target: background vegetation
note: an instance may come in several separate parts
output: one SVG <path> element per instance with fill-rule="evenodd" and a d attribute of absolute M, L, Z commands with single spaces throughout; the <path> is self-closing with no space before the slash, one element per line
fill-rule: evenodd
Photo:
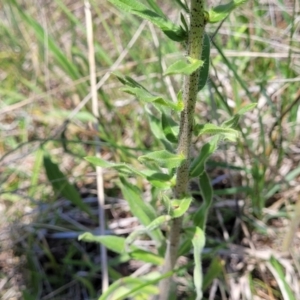
<path fill-rule="evenodd" d="M 80 107 L 89 92 L 89 66 L 83 1 L 69 0 L 39 1 L 3 0 L 1 4 L 0 41 L 0 226 L 1 230 L 0 275 L 0 299 L 96 299 L 101 293 L 101 269 L 98 246 L 78 241 L 79 234 L 86 231 L 97 233 L 98 213 L 95 173 L 93 167 L 82 158 L 94 154 L 94 137 L 97 133 L 91 124 L 94 120 L 89 103 Z M 247 104 L 257 101 L 258 107 L 242 119 L 242 137 L 237 144 L 222 145 L 208 163 L 214 190 L 214 206 L 208 220 L 204 267 L 204 273 L 208 273 L 204 297 L 212 299 L 300 299 L 298 220 L 300 216 L 299 192 L 300 156 L 299 132 L 300 68 L 300 10 L 298 1 L 250 1 L 230 15 L 222 25 L 209 25 L 208 32 L 212 39 L 212 55 L 209 81 L 197 105 L 197 119 L 219 124 Z M 99 136 L 102 156 L 105 160 L 132 162 L 134 158 L 160 146 L 152 137 L 146 121 L 147 114 L 138 101 L 119 90 L 120 84 L 114 75 L 109 76 L 111 69 L 133 77 L 151 90 L 174 99 L 183 82 L 181 77 L 164 78 L 163 72 L 179 55 L 183 48 L 177 47 L 151 25 L 131 15 L 123 15 L 106 1 L 91 1 L 93 17 L 98 82 L 103 82 L 99 89 L 100 121 Z M 125 236 L 140 225 L 131 214 L 116 183 L 116 172 L 106 170 L 103 175 L 106 199 L 107 232 Z M 113 280 L 134 273 L 138 276 L 144 267 L 133 260 L 109 252 L 109 275 Z M 186 270 L 176 278 L 181 299 L 192 297 L 192 275 Z M 178 6 L 172 1 L 159 1 L 163 10 L 175 21 L 178 17 Z M 144 199 L 151 199 L 150 187 L 140 180 L 134 183 L 144 190 Z M 196 201 L 200 201 L 197 183 L 191 185 Z M 203 141 L 196 140 L 193 151 L 198 151 Z M 180 259 L 181 264 L 192 261 L 190 257 Z"/>

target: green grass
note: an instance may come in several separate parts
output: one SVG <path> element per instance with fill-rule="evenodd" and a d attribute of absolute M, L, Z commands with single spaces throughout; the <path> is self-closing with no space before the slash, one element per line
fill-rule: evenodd
<path fill-rule="evenodd" d="M 0 229 L 8 225 L 12 231 L 11 238 L 16 249 L 12 256 L 22 257 L 23 264 L 13 266 L 24 275 L 22 284 L 7 282 L 0 294 L 2 299 L 8 291 L 17 294 L 24 290 L 24 299 L 63 299 L 71 296 L 75 290 L 84 298 L 95 299 L 99 296 L 101 284 L 101 267 L 97 259 L 99 253 L 97 246 L 80 242 L 70 233 L 81 233 L 87 229 L 94 230 L 97 226 L 97 206 L 95 201 L 89 202 L 88 198 L 96 196 L 94 170 L 82 157 L 94 154 L 94 132 L 90 124 L 93 120 L 89 104 L 64 125 L 64 121 L 88 92 L 89 72 L 83 3 L 79 1 L 51 1 L 47 4 L 34 1 L 5 1 L 0 5 L 4 14 L 0 23 L 0 121 L 0 205 L 4 212 L 0 220 Z M 226 278 L 231 278 L 236 271 L 247 277 L 250 291 L 262 299 L 281 299 L 282 287 L 292 294 L 282 275 L 284 266 L 279 257 L 262 259 L 266 266 L 272 266 L 271 275 L 263 272 L 258 263 L 261 259 L 258 251 L 253 263 L 248 260 L 249 256 L 245 253 L 241 261 L 254 269 L 249 271 L 230 268 L 230 248 L 234 244 L 247 248 L 251 245 L 260 250 L 266 247 L 276 252 L 289 227 L 285 224 L 291 218 L 298 195 L 299 169 L 299 102 L 299 83 L 286 80 L 299 77 L 299 58 L 300 38 L 296 16 L 299 9 L 278 0 L 268 5 L 258 1 L 247 4 L 230 15 L 220 29 L 211 24 L 207 31 L 211 36 L 218 31 L 212 42 L 212 61 L 209 81 L 196 108 L 197 120 L 205 120 L 216 124 L 225 120 L 247 104 L 258 101 L 258 109 L 247 114 L 240 125 L 243 130 L 242 138 L 235 144 L 222 144 L 207 167 L 212 180 L 226 174 L 215 186 L 215 200 L 220 207 L 214 208 L 209 219 L 204 271 L 211 276 L 208 265 L 214 263 L 214 252 L 219 257 L 223 268 L 222 275 L 218 275 L 220 286 L 215 299 L 222 299 L 220 295 L 222 288 L 230 295 L 232 287 Z M 151 150 L 160 150 L 160 145 L 151 137 L 145 110 L 137 100 L 118 90 L 121 86 L 116 77 L 112 74 L 99 92 L 100 114 L 100 141 L 102 155 L 108 160 L 116 162 L 129 162 Z M 152 91 L 172 97 L 172 89 L 163 76 L 164 66 L 174 62 L 183 48 L 170 43 L 164 35 L 154 29 L 155 35 L 147 29 L 143 31 L 118 68 L 114 73 L 132 76 Z M 121 13 L 105 1 L 99 5 L 92 1 L 98 82 L 112 66 L 136 32 L 141 23 L 139 18 Z M 73 188 L 91 208 L 91 218 L 73 202 L 67 202 L 61 183 L 49 182 L 43 161 L 43 151 L 47 151 Z M 110 207 L 107 213 L 109 225 L 117 220 L 126 220 L 130 215 L 127 206 L 119 207 L 117 199 L 122 198 L 114 172 L 104 172 L 105 189 Z M 109 273 L 112 279 L 127 276 L 137 268 L 126 257 L 116 256 L 109 252 Z M 292 268 L 287 270 L 295 279 L 300 278 L 295 265 L 299 257 L 296 245 L 290 248 L 296 257 L 287 264 Z M 186 297 L 194 297 L 191 282 L 182 280 L 178 283 Z M 231 212 L 236 209 L 235 200 L 243 200 L 244 206 L 241 215 Z M 176 93 L 180 87 L 182 78 L 175 76 L 170 79 Z M 173 6 L 168 2 L 161 6 L 172 16 Z M 68 239 L 53 238 L 53 234 L 67 232 Z M 5 242 L 0 247 L 2 253 L 9 253 L 10 245 Z M 203 143 L 202 138 L 193 144 L 197 152 Z M 141 180 L 136 183 L 144 192 L 148 189 Z M 129 233 L 136 224 L 128 222 L 125 226 Z M 7 277 L 0 267 L 0 280 Z M 207 284 L 206 297 L 212 286 Z M 119 267 L 121 260 L 126 267 Z M 246 234 L 249 230 L 253 239 Z"/>

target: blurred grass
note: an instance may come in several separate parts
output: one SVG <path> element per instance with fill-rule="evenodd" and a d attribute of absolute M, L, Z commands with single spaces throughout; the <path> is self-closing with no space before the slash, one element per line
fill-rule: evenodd
<path fill-rule="evenodd" d="M 72 205 L 55 189 L 47 179 L 41 146 L 48 152 L 70 184 L 78 190 L 84 200 L 95 193 L 94 172 L 82 157 L 93 154 L 94 134 L 91 124 L 93 118 L 88 105 L 67 123 L 63 123 L 71 112 L 88 93 L 88 65 L 83 3 L 75 0 L 37 1 L 4 0 L 0 5 L 0 80 L 0 207 L 4 214 L 0 221 L 1 229 L 8 225 L 18 238 L 12 243 L 19 248 L 18 256 L 26 257 L 26 263 L 20 265 L 27 274 L 21 283 L 15 284 L 8 282 L 0 293 L 2 299 L 7 299 L 9 291 L 20 295 L 22 289 L 24 299 L 60 299 L 73 296 L 74 290 L 83 297 L 95 298 L 99 294 L 101 267 L 94 263 L 98 247 L 77 242 L 76 238 L 60 239 L 51 238 L 52 234 L 62 232 L 78 232 L 96 228 L 97 224 L 76 206 Z M 207 30 L 213 38 L 210 78 L 197 106 L 197 122 L 209 121 L 218 124 L 250 102 L 258 102 L 258 108 L 252 113 L 248 114 L 241 125 L 243 137 L 236 145 L 222 145 L 209 166 L 211 178 L 216 179 L 215 194 L 218 204 L 243 199 L 245 206 L 243 219 L 254 240 L 247 236 L 244 229 L 235 231 L 237 213 L 230 208 L 220 207 L 224 219 L 222 224 L 215 210 L 207 230 L 211 236 L 206 247 L 216 249 L 222 240 L 221 250 L 225 251 L 227 242 L 260 248 L 270 231 L 285 228 L 299 193 L 299 100 L 300 47 L 299 18 L 299 6 L 295 1 L 278 2 L 252 1 L 229 16 L 220 29 L 212 24 Z M 129 162 L 147 150 L 161 147 L 150 134 L 145 111 L 136 100 L 119 91 L 120 85 L 113 74 L 99 91 L 100 107 L 100 139 L 102 154 L 108 160 Z M 169 41 L 160 33 L 146 28 L 129 51 L 116 73 L 134 77 L 152 91 L 172 97 L 172 89 L 163 76 L 164 65 L 171 64 L 184 48 Z M 98 80 L 102 78 L 126 47 L 141 23 L 140 19 L 122 14 L 105 1 L 100 4 L 92 0 Z M 249 274 L 253 294 L 265 299 L 280 299 L 278 285 L 264 293 L 269 282 L 256 265 Z M 111 256 L 109 273 L 114 279 L 127 275 L 128 271 L 117 266 L 123 258 Z M 114 182 L 114 174 L 107 172 L 105 176 L 107 194 L 114 197 L 120 196 Z M 266 244 L 270 249 L 277 250 L 284 232 L 279 234 Z M 170 3 L 160 3 L 172 20 L 178 16 Z M 170 77 L 175 92 L 179 91 L 182 81 L 181 77 Z M 111 219 L 128 217 L 128 211 L 120 209 Z M 1 259 L 0 280 L 4 278 L 4 263 Z M 0 249 L 5 253 L 11 247 L 4 242 Z M 232 287 L 219 277 L 228 293 Z M 231 269 L 226 265 L 223 273 L 230 277 Z M 187 295 L 193 288 L 186 282 Z M 195 145 L 195 152 L 202 145 L 200 140 Z M 98 213 L 92 203 L 92 215 Z M 231 236 L 226 240 L 226 229 Z M 297 251 L 297 242 L 292 251 Z"/>

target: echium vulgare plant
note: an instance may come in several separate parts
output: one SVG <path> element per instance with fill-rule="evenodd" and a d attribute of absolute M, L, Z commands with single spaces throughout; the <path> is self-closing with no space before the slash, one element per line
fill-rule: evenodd
<path fill-rule="evenodd" d="M 176 104 L 162 96 L 157 96 L 130 77 L 117 77 L 123 84 L 124 91 L 137 97 L 145 106 L 154 137 L 162 141 L 165 149 L 149 153 L 138 158 L 139 162 L 143 164 L 145 168 L 137 169 L 129 164 L 108 162 L 96 157 L 86 157 L 88 161 L 103 168 L 115 168 L 120 176 L 120 185 L 124 198 L 128 201 L 132 214 L 138 218 L 144 228 L 133 232 L 126 238 L 114 236 L 94 236 L 88 232 L 80 236 L 82 240 L 100 242 L 109 249 L 123 256 L 123 260 L 134 259 L 153 264 L 159 267 L 139 278 L 130 276 L 119 279 L 113 282 L 106 291 L 102 292 L 100 299 L 148 299 L 152 297 L 162 300 L 170 299 L 174 291 L 172 283 L 172 276 L 183 271 L 183 267 L 176 267 L 177 258 L 188 253 L 193 249 L 194 259 L 194 287 L 192 299 L 202 299 L 202 286 L 203 278 L 201 262 L 201 255 L 205 242 L 205 228 L 208 212 L 212 202 L 213 193 L 209 178 L 205 169 L 205 164 L 210 155 L 217 149 L 218 143 L 222 140 L 234 141 L 238 137 L 239 133 L 236 129 L 240 116 L 253 108 L 256 104 L 250 104 L 219 126 L 210 123 L 202 124 L 194 124 L 194 114 L 197 95 L 205 85 L 208 77 L 210 46 L 210 39 L 205 30 L 207 23 L 221 22 L 230 12 L 246 0 L 234 0 L 228 3 L 207 10 L 204 0 L 191 0 L 188 5 L 179 0 L 173 1 L 176 6 L 180 5 L 184 12 L 181 16 L 181 26 L 171 22 L 154 0 L 147 0 L 148 6 L 137 0 L 108 0 L 120 10 L 136 15 L 153 23 L 170 39 L 175 42 L 182 42 L 186 47 L 186 54 L 179 60 L 167 68 L 165 75 L 182 74 L 184 78 L 182 90 L 178 92 Z M 155 190 L 159 190 L 160 200 L 166 206 L 164 215 L 159 215 L 154 207 L 157 203 L 151 204 L 142 200 L 142 194 L 138 187 L 130 183 L 127 178 L 130 175 L 142 177 L 149 181 Z M 193 178 L 198 178 L 203 202 L 194 214 L 186 214 L 193 200 L 189 190 L 189 181 Z M 211 136 L 209 142 L 205 143 L 196 157 L 191 157 L 192 135 L 198 136 L 206 134 Z M 140 248 L 134 243 L 137 238 L 146 235 L 154 240 L 156 245 L 156 251 L 150 251 Z M 167 224 L 169 229 L 166 238 L 162 233 L 161 226 Z M 178 114 L 179 124 L 175 121 L 175 114 Z"/>

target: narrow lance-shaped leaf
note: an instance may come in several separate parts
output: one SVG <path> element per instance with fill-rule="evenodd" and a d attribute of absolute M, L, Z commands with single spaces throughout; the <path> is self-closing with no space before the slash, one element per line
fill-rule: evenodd
<path fill-rule="evenodd" d="M 237 128 L 240 118 L 240 115 L 236 114 L 237 115 L 234 115 L 229 119 L 225 121 L 221 124 L 222 127 L 227 128 Z"/>
<path fill-rule="evenodd" d="M 124 84 L 124 87 L 120 89 L 127 93 L 131 94 L 135 96 L 141 101 L 145 103 L 151 103 L 162 106 L 167 107 L 176 111 L 180 111 L 182 110 L 182 106 L 180 102 L 176 103 L 170 100 L 164 98 L 163 96 L 159 95 L 154 95 L 151 93 L 144 87 L 133 79 L 128 76 L 123 77 L 119 76 L 116 77 Z"/>
<path fill-rule="evenodd" d="M 158 14 L 164 17 L 165 17 L 165 16 L 159 5 L 157 4 L 155 0 L 147 0 L 148 3 L 151 8 Z"/>
<path fill-rule="evenodd" d="M 204 62 L 201 60 L 193 59 L 189 57 L 188 58 L 188 62 L 185 57 L 177 61 L 167 68 L 167 69 L 164 74 L 165 76 L 168 75 L 179 74 L 190 75 L 193 73 L 202 66 Z"/>
<path fill-rule="evenodd" d="M 165 194 L 162 194 L 161 197 L 162 203 L 164 206 L 168 214 L 170 214 L 171 210 L 171 201 L 169 197 Z"/>
<path fill-rule="evenodd" d="M 172 119 L 164 113 L 162 113 L 162 116 L 161 121 L 164 134 L 168 141 L 173 142 L 171 143 L 176 143 L 178 142 L 178 138 L 177 137 L 179 133 L 179 127 L 177 123 Z"/>
<path fill-rule="evenodd" d="M 142 261 L 148 263 L 150 263 L 154 265 L 158 265 L 159 266 L 163 264 L 164 260 L 164 258 L 159 256 L 159 255 L 153 253 L 142 249 L 138 249 L 131 251 L 129 254 L 132 259 Z"/>
<path fill-rule="evenodd" d="M 121 10 L 127 12 L 134 14 L 142 18 L 151 22 L 159 28 L 172 40 L 179 42 L 185 40 L 187 36 L 186 32 L 180 27 L 168 20 L 166 16 L 162 15 L 162 11 L 158 13 L 155 11 L 150 10 L 150 9 L 139 1 L 133 0 L 108 0 L 113 4 Z"/>
<path fill-rule="evenodd" d="M 156 219 L 156 213 L 150 204 L 142 200 L 141 195 L 141 191 L 135 186 L 128 182 L 125 178 L 121 177 L 121 189 L 124 197 L 127 201 L 129 205 L 131 212 L 138 218 L 141 223 L 145 226 L 149 225 L 152 221 L 152 220 Z M 161 231 L 158 228 L 150 233 L 151 237 L 155 240 L 160 243 L 163 238 Z"/>
<path fill-rule="evenodd" d="M 155 151 L 145 155 L 139 157 L 138 160 L 143 163 L 143 162 L 147 162 L 149 163 L 153 162 L 158 164 L 159 166 L 163 168 L 172 169 L 177 167 L 180 166 L 185 159 L 184 155 L 178 154 L 174 154 L 165 150 L 161 150 L 159 151 Z"/>
<path fill-rule="evenodd" d="M 202 265 L 202 261 L 201 257 L 203 249 L 205 245 L 205 236 L 203 230 L 198 227 L 196 227 L 194 236 L 192 240 L 194 251 L 194 260 L 195 264 L 194 271 L 194 283 L 197 295 L 196 300 L 201 300 L 202 298 L 202 288 L 203 280 Z"/>
<path fill-rule="evenodd" d="M 197 126 L 195 126 L 195 134 L 199 136 L 200 135 L 206 134 L 211 135 L 220 135 L 224 136 L 224 138 L 230 137 L 235 138 L 235 139 L 239 137 L 240 132 L 232 128 L 222 127 L 215 125 L 216 124 L 206 123 L 208 124 Z"/>
<path fill-rule="evenodd" d="M 192 246 L 192 242 L 190 237 L 186 238 L 185 238 L 182 243 L 181 243 L 179 248 L 178 251 L 178 257 L 183 256 L 184 256 L 189 253 Z"/>
<path fill-rule="evenodd" d="M 160 276 L 156 274 L 151 273 L 148 275 L 156 275 L 154 276 L 148 276 L 152 279 L 147 279 L 147 281 L 143 284 L 132 289 L 121 298 L 120 298 L 117 300 L 127 299 L 136 292 L 139 292 L 140 288 L 147 286 L 150 284 L 156 284 L 162 280 L 162 279 L 170 277 L 179 272 L 179 270 L 184 269 L 186 269 L 186 266 L 176 269 L 174 269 Z M 147 298 L 141 298 L 144 299 L 149 299 L 149 297 Z M 139 295 L 140 297 L 140 294 Z"/>
<path fill-rule="evenodd" d="M 244 115 L 245 113 L 250 111 L 254 109 L 257 105 L 257 103 L 251 103 L 249 104 L 248 104 L 241 108 L 237 113 L 239 115 Z"/>
<path fill-rule="evenodd" d="M 174 148 L 172 144 L 166 140 L 163 132 L 160 119 L 156 117 L 156 113 L 155 115 L 146 105 L 145 108 L 145 109 L 147 113 L 148 120 L 152 134 L 154 135 L 157 140 L 162 142 L 164 146 L 165 149 L 169 151 L 173 151 Z"/>
<path fill-rule="evenodd" d="M 97 157 L 89 156 L 90 157 L 85 157 L 86 160 L 96 166 L 99 166 L 103 168 L 112 168 L 118 171 L 119 175 L 121 174 L 124 175 L 130 175 L 134 174 L 142 177 L 145 178 L 154 186 L 161 189 L 168 189 L 174 185 L 174 183 L 172 180 L 173 176 L 148 169 L 142 170 L 140 171 L 136 169 L 131 165 L 130 165 L 123 163 L 112 163 Z"/>
<path fill-rule="evenodd" d="M 140 236 L 146 233 L 145 229 L 138 229 L 140 230 L 135 230 L 128 235 L 125 242 L 125 248 L 126 252 L 127 252 L 131 251 L 129 250 L 129 246 Z"/>
<path fill-rule="evenodd" d="M 119 254 L 123 254 L 125 247 L 125 238 L 111 235 L 100 236 L 96 236 L 91 233 L 85 232 L 87 233 L 81 234 L 78 239 L 87 242 L 94 242 L 103 244 L 106 248 L 110 250 Z"/>
<path fill-rule="evenodd" d="M 203 172 L 199 177 L 199 182 L 201 194 L 203 198 L 203 200 L 206 206 L 206 208 L 210 208 L 211 204 L 212 204 L 213 192 L 213 191 L 209 177 L 206 172 Z"/>
<path fill-rule="evenodd" d="M 297 299 L 294 294 L 291 288 L 289 283 L 287 282 L 285 273 L 282 266 L 277 259 L 273 256 L 272 255 L 267 264 L 268 267 L 271 272 L 276 280 L 284 300 L 295 300 Z"/>
<path fill-rule="evenodd" d="M 171 220 L 171 216 L 167 215 L 163 215 L 158 217 L 150 223 L 146 228 L 147 231 L 149 232 L 154 230 L 170 220 Z"/>
<path fill-rule="evenodd" d="M 200 153 L 192 162 L 190 166 L 189 176 L 192 178 L 197 177 L 203 173 L 205 169 L 205 164 L 207 160 L 217 148 L 217 145 L 219 140 L 219 136 L 214 136 L 211 141 L 207 143 L 201 148 Z"/>
<path fill-rule="evenodd" d="M 122 84 L 127 86 L 140 88 L 146 90 L 147 92 L 147 89 L 135 80 L 129 76 L 120 76 L 116 74 L 114 74 L 117 78 Z"/>
<path fill-rule="evenodd" d="M 155 115 L 153 113 L 146 105 L 145 108 L 145 109 L 147 113 L 148 120 L 150 127 L 152 133 L 157 140 L 161 140 L 165 138 L 163 130 L 161 124 L 161 120 Z"/>
<path fill-rule="evenodd" d="M 210 180 L 206 172 L 204 171 L 199 177 L 200 191 L 203 199 L 203 203 L 195 214 L 193 219 L 194 221 L 194 225 L 198 226 L 202 229 L 205 230 L 205 226 L 207 218 L 208 213 L 212 203 L 213 195 L 213 191 Z"/>
<path fill-rule="evenodd" d="M 168 107 L 177 111 L 178 111 L 178 108 L 176 104 L 170 100 L 166 99 L 162 96 L 158 95 L 154 95 L 149 92 L 146 90 L 139 88 L 134 87 L 130 87 L 124 86 L 126 87 L 121 88 L 121 90 L 127 93 L 131 94 L 135 96 L 141 101 L 145 103 L 152 103 L 163 106 Z"/>
<path fill-rule="evenodd" d="M 131 174 L 135 174 L 140 176 L 145 177 L 143 173 L 137 170 L 132 166 L 124 163 L 115 163 L 109 162 L 100 158 L 92 156 L 87 156 L 89 157 L 85 157 L 86 160 L 96 166 L 98 166 L 104 168 L 111 168 L 115 169 L 119 171 L 119 173 L 126 175 Z"/>
<path fill-rule="evenodd" d="M 202 289 L 205 290 L 211 285 L 214 279 L 224 272 L 224 267 L 221 259 L 218 255 L 217 257 L 214 257 L 208 268 L 208 269 L 204 276 L 203 281 L 203 285 Z"/>
<path fill-rule="evenodd" d="M 181 13 L 180 12 L 180 17 L 182 25 L 183 26 L 185 31 L 188 32 L 188 25 L 183 14 Z"/>
<path fill-rule="evenodd" d="M 150 233 L 154 230 L 158 228 L 163 224 L 167 222 L 171 219 L 171 216 L 167 215 L 162 215 L 153 220 L 149 225 L 142 229 L 136 230 L 131 233 L 126 239 L 126 247 L 127 247 L 133 243 L 139 236 L 146 234 L 151 235 Z"/>
<path fill-rule="evenodd" d="M 210 23 L 214 23 L 219 22 L 226 18 L 229 14 L 231 12 L 236 8 L 241 5 L 248 1 L 246 0 L 233 0 L 226 4 L 220 5 L 213 8 L 208 12 L 209 16 L 208 21 Z"/>
<path fill-rule="evenodd" d="M 257 103 L 251 103 L 247 105 L 246 105 L 243 107 L 234 115 L 228 120 L 227 120 L 221 124 L 222 127 L 233 128 L 233 129 L 237 127 L 241 116 L 247 112 L 250 111 L 256 107 Z"/>
<path fill-rule="evenodd" d="M 48 180 L 49 180 L 55 192 L 60 194 L 64 197 L 69 200 L 76 206 L 89 214 L 91 214 L 89 207 L 83 202 L 79 193 L 73 185 L 69 183 L 68 179 L 67 178 L 60 170 L 58 166 L 58 164 L 54 163 L 47 154 L 45 154 L 43 159 L 46 172 Z"/>
<path fill-rule="evenodd" d="M 179 6 L 181 8 L 187 13 L 189 13 L 189 9 L 188 5 L 180 0 L 175 0 L 175 1 Z"/>
<path fill-rule="evenodd" d="M 140 249 L 134 245 L 130 246 L 128 250 L 126 248 L 127 244 L 127 239 L 122 237 L 106 235 L 107 236 L 96 236 L 92 234 L 87 232 L 79 236 L 79 240 L 87 242 L 93 242 L 100 243 L 110 250 L 116 253 L 120 254 L 124 254 L 126 250 L 130 256 L 128 256 L 128 260 L 131 256 L 131 258 L 138 259 L 142 261 L 152 263 L 156 265 L 161 265 L 163 262 L 163 258 L 153 253 Z"/>
<path fill-rule="evenodd" d="M 128 298 L 128 293 L 131 297 L 132 296 L 138 293 L 140 297 L 142 295 L 145 297 L 143 298 L 147 297 L 151 298 L 150 294 L 151 295 L 153 295 L 158 293 L 158 289 L 156 286 L 149 284 L 150 285 L 145 285 L 146 281 L 145 279 L 141 279 L 132 277 L 123 277 L 111 284 L 107 290 L 100 296 L 99 300 L 109 300 L 116 299 L 120 300 Z M 141 287 L 138 290 L 133 293 L 130 292 L 136 290 L 137 287 Z"/>
<path fill-rule="evenodd" d="M 148 169 L 149 170 L 144 170 L 140 172 L 145 175 L 143 176 L 149 181 L 151 185 L 155 187 L 163 190 L 172 188 L 175 184 L 175 179 L 173 175 L 171 175 Z"/>

